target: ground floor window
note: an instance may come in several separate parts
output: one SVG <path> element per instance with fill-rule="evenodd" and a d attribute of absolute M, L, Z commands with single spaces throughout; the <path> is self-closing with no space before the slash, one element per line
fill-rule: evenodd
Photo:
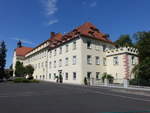
<path fill-rule="evenodd" d="M 100 78 L 100 72 L 96 72 L 96 80 L 99 80 Z"/>
<path fill-rule="evenodd" d="M 76 80 L 76 72 L 73 72 L 73 80 Z"/>
<path fill-rule="evenodd" d="M 51 79 L 51 73 L 49 73 L 49 79 Z"/>
<path fill-rule="evenodd" d="M 92 72 L 91 74 L 91 72 L 87 72 L 87 78 L 90 79 L 91 77 Z"/>
<path fill-rule="evenodd" d="M 68 79 L 68 73 L 65 73 L 65 77 L 67 81 Z"/>

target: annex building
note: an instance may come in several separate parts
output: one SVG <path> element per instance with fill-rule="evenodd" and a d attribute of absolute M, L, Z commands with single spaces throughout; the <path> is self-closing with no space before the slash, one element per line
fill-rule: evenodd
<path fill-rule="evenodd" d="M 132 68 L 137 64 L 138 64 L 137 49 L 128 47 L 115 48 L 114 44 L 108 37 L 108 35 L 104 34 L 92 24 L 89 22 L 87 22 L 82 25 L 74 29 L 70 32 L 65 34 L 51 32 L 50 38 L 39 45 L 33 48 L 26 47 L 22 46 L 18 47 L 14 50 L 13 61 L 13 69 L 15 70 L 16 61 L 24 62 L 23 63 L 25 66 L 30 64 L 35 68 L 33 76 L 35 79 L 49 81 L 56 82 L 56 77 L 61 75 L 64 83 L 80 84 L 84 84 L 84 78 L 92 79 L 97 80 L 101 80 L 103 73 L 111 74 L 114 78 L 114 83 L 122 83 L 124 79 L 129 79 L 133 78 L 132 72 Z"/>

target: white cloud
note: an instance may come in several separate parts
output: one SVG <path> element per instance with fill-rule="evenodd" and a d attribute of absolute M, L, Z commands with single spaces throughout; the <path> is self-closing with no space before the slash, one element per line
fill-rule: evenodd
<path fill-rule="evenodd" d="M 91 3 L 90 6 L 91 7 L 95 7 L 97 4 L 97 2 L 95 1 Z"/>
<path fill-rule="evenodd" d="M 45 13 L 49 19 L 49 22 L 48 20 L 47 25 L 51 25 L 57 23 L 58 21 L 58 20 L 55 16 L 55 15 L 58 10 L 57 4 L 58 0 L 42 0 L 43 6 L 44 4 L 45 12 Z"/>
<path fill-rule="evenodd" d="M 36 44 L 31 41 L 24 39 L 16 37 L 17 38 L 10 38 L 13 40 L 19 41 L 19 40 L 24 43 L 34 45 Z"/>
<path fill-rule="evenodd" d="M 44 2 L 43 2 L 45 7 L 46 13 L 46 14 L 50 16 L 51 15 L 55 14 L 56 13 L 58 9 L 56 3 L 57 5 L 57 0 L 44 0 Z"/>
<path fill-rule="evenodd" d="M 48 25 L 51 25 L 59 22 L 59 20 L 57 19 L 53 19 L 55 20 L 50 20 L 48 23 Z"/>
<path fill-rule="evenodd" d="M 95 1 L 91 2 L 87 1 L 83 1 L 82 4 L 83 5 L 85 5 L 92 8 L 93 6 L 94 8 L 97 4 L 97 2 Z"/>

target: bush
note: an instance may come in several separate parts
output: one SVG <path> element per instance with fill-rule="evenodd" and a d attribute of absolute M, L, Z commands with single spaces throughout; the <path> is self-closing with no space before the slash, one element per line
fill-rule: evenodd
<path fill-rule="evenodd" d="M 108 79 L 109 81 L 109 83 L 113 83 L 114 77 L 112 75 L 105 73 L 104 73 L 102 77 L 103 83 L 105 79 Z"/>
<path fill-rule="evenodd" d="M 145 86 L 150 86 L 150 80 L 140 79 L 133 79 L 129 81 L 130 85 L 134 85 Z"/>
<path fill-rule="evenodd" d="M 29 81 L 33 82 L 31 83 L 39 83 L 41 81 L 37 80 L 34 79 Z"/>
<path fill-rule="evenodd" d="M 15 83 L 39 83 L 39 81 L 37 80 L 31 80 L 21 77 L 17 78 L 16 78 L 12 81 Z"/>

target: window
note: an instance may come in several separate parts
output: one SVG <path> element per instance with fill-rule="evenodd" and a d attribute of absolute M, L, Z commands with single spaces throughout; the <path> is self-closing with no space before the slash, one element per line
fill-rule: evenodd
<path fill-rule="evenodd" d="M 91 72 L 87 72 L 87 79 L 90 79 L 91 77 Z"/>
<path fill-rule="evenodd" d="M 62 67 L 62 59 L 60 59 L 59 62 L 59 67 Z"/>
<path fill-rule="evenodd" d="M 66 45 L 66 52 L 68 52 L 68 47 L 70 46 Z"/>
<path fill-rule="evenodd" d="M 118 79 L 118 73 L 116 73 L 116 79 Z"/>
<path fill-rule="evenodd" d="M 65 79 L 68 80 L 68 73 L 65 73 Z"/>
<path fill-rule="evenodd" d="M 38 65 L 39 69 L 40 67 L 40 62 Z"/>
<path fill-rule="evenodd" d="M 56 56 L 56 52 L 57 52 L 55 48 L 54 52 L 54 56 Z"/>
<path fill-rule="evenodd" d="M 91 55 L 87 55 L 87 64 L 92 64 L 92 59 Z"/>
<path fill-rule="evenodd" d="M 49 73 L 49 79 L 51 79 L 51 73 Z"/>
<path fill-rule="evenodd" d="M 49 62 L 49 67 L 51 70 L 51 62 Z"/>
<path fill-rule="evenodd" d="M 73 42 L 73 50 L 77 49 L 76 48 L 76 42 Z"/>
<path fill-rule="evenodd" d="M 118 57 L 113 57 L 113 63 L 114 65 L 118 65 L 119 64 L 118 59 Z"/>
<path fill-rule="evenodd" d="M 136 64 L 135 63 L 135 58 L 136 57 L 132 56 L 131 61 L 132 65 Z"/>
<path fill-rule="evenodd" d="M 56 68 L 56 61 L 54 61 L 54 68 Z"/>
<path fill-rule="evenodd" d="M 96 65 L 99 65 L 100 63 L 100 59 L 97 55 L 95 59 Z"/>
<path fill-rule="evenodd" d="M 106 49 L 106 45 L 103 45 L 103 51 L 107 50 Z"/>
<path fill-rule="evenodd" d="M 76 56 L 73 56 L 73 65 L 77 64 L 76 63 Z"/>
<path fill-rule="evenodd" d="M 41 66 L 42 68 L 44 63 L 42 61 L 42 66 Z"/>
<path fill-rule="evenodd" d="M 76 72 L 73 72 L 73 80 L 76 80 Z"/>
<path fill-rule="evenodd" d="M 99 45 L 97 43 L 95 46 L 95 50 L 99 51 L 97 50 L 99 50 Z"/>
<path fill-rule="evenodd" d="M 52 55 L 52 51 L 50 51 L 50 59 Z"/>
<path fill-rule="evenodd" d="M 96 80 L 97 80 L 101 79 L 99 78 L 100 72 L 96 72 Z"/>
<path fill-rule="evenodd" d="M 45 67 L 47 67 L 47 61 L 45 61 Z"/>
<path fill-rule="evenodd" d="M 56 73 L 54 73 L 54 75 L 53 79 L 55 80 L 56 76 Z"/>
<path fill-rule="evenodd" d="M 65 65 L 68 66 L 68 58 L 65 58 Z"/>
<path fill-rule="evenodd" d="M 106 66 L 106 58 L 104 56 L 103 61 L 103 65 Z"/>
<path fill-rule="evenodd" d="M 60 47 L 59 55 L 60 54 L 62 54 L 62 47 Z"/>
<path fill-rule="evenodd" d="M 91 41 L 87 41 L 87 49 L 91 49 Z"/>

